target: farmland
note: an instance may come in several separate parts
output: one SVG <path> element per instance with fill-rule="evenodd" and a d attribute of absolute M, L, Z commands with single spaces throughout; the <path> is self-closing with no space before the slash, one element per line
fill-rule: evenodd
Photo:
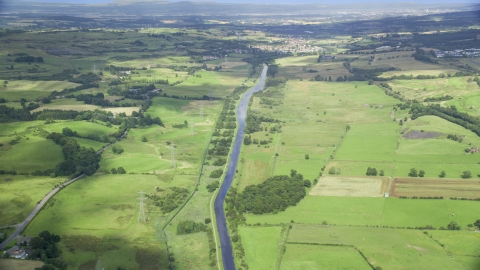
<path fill-rule="evenodd" d="M 175 15 L 170 6 L 184 3 L 163 3 L 161 16 L 151 14 L 150 4 L 122 5 L 77 5 L 80 11 L 71 16 L 62 5 L 52 5 L 53 17 L 38 4 L 39 12 L 14 12 L 1 23 L 0 92 L 0 227 L 21 223 L 47 192 L 62 182 L 84 173 L 83 177 L 56 193 L 21 234 L 34 236 L 45 230 L 60 236 L 58 259 L 48 261 L 43 254 L 41 260 L 63 270 L 112 269 L 229 269 L 232 264 L 238 269 L 477 269 L 480 264 L 480 239 L 478 234 L 480 186 L 478 119 L 480 104 L 477 58 L 435 57 L 434 51 L 473 48 L 479 37 L 477 17 L 468 12 L 429 15 L 429 10 L 420 12 L 425 16 L 384 17 L 383 11 L 353 15 L 349 12 L 323 16 L 288 15 L 284 18 L 263 16 L 263 6 L 257 7 L 260 15 L 250 16 L 239 7 L 238 16 L 208 15 L 202 2 L 190 5 L 202 16 Z M 238 130 L 237 106 L 242 94 L 255 85 L 265 63 L 268 67 L 265 89 L 253 95 L 248 109 L 245 134 L 232 185 L 223 203 L 229 238 L 218 227 L 218 199 L 226 195 L 221 188 L 230 163 L 232 146 Z M 0 260 L 0 268 L 17 269 L 39 267 L 33 263 Z M 450 110 L 447 116 L 427 111 L 419 117 L 414 109 L 434 105 Z M 233 247 L 233 262 L 222 256 L 226 239 Z M 130 14 L 144 9 L 144 15 L 121 15 Z M 1 232 L 12 233 L 14 228 L 4 228 Z M 277 8 L 290 13 L 291 6 Z"/>

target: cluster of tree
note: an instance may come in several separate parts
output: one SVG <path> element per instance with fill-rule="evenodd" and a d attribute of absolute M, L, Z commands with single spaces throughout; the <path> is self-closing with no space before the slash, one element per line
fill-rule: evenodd
<path fill-rule="evenodd" d="M 426 197 L 422 196 L 418 197 L 416 196 L 412 196 L 411 199 L 439 199 L 443 200 L 445 198 L 442 196 L 433 196 L 435 197 L 428 196 Z M 405 196 L 399 196 L 400 199 L 409 199 L 409 197 Z"/>
<path fill-rule="evenodd" d="M 24 54 L 26 55 L 23 55 L 19 56 L 14 59 L 14 62 L 21 63 L 21 62 L 30 63 L 36 62 L 39 63 L 43 63 L 44 61 L 43 57 L 38 56 L 40 57 L 31 56 Z"/>
<path fill-rule="evenodd" d="M 118 155 L 123 153 L 124 151 L 122 147 L 120 146 L 115 145 L 112 147 L 112 151 L 114 154 L 118 154 Z"/>
<path fill-rule="evenodd" d="M 417 173 L 417 170 L 415 168 L 411 168 L 409 173 L 408 174 L 409 177 L 424 177 L 425 175 L 425 171 L 421 170 L 420 169 Z"/>
<path fill-rule="evenodd" d="M 218 159 L 215 161 L 214 161 L 213 165 L 216 166 L 222 166 L 226 164 L 226 159 L 224 158 L 220 158 Z"/>
<path fill-rule="evenodd" d="M 183 235 L 190 234 L 198 232 L 202 232 L 206 230 L 206 228 L 207 228 L 205 224 L 200 222 L 195 222 L 191 220 L 183 220 L 185 221 L 180 221 L 177 226 L 177 235 Z"/>
<path fill-rule="evenodd" d="M 448 95 L 444 95 L 446 96 L 438 97 L 431 97 L 424 99 L 424 102 L 437 102 L 451 100 L 454 98 Z"/>
<path fill-rule="evenodd" d="M 477 75 L 474 79 L 474 80 L 477 84 L 480 88 L 480 79 Z"/>
<path fill-rule="evenodd" d="M 250 134 L 258 131 L 262 131 L 264 130 L 261 124 L 263 122 L 273 123 L 277 123 L 281 122 L 277 119 L 269 118 L 263 116 L 259 116 L 255 111 L 249 110 L 248 114 L 247 114 L 245 130 L 245 134 Z"/>
<path fill-rule="evenodd" d="M 463 140 L 463 136 L 459 136 L 454 134 L 449 134 L 448 133 L 447 138 L 455 141 L 462 142 Z"/>
<path fill-rule="evenodd" d="M 459 112 L 457 111 L 456 107 L 452 106 L 448 107 L 442 107 L 438 104 L 431 105 L 425 106 L 419 103 L 413 103 L 410 112 L 412 120 L 425 115 L 432 115 L 437 116 L 446 120 L 464 127 L 465 128 L 470 130 L 480 136 L 480 120 L 465 113 Z"/>
<path fill-rule="evenodd" d="M 113 168 L 111 169 L 111 173 L 114 174 L 126 174 L 126 170 L 122 167 L 118 167 L 117 169 Z"/>
<path fill-rule="evenodd" d="M 427 63 L 438 64 L 438 60 L 435 60 L 430 57 L 423 49 L 417 48 L 415 53 L 412 54 L 412 58 L 413 56 L 415 60 L 425 62 Z"/>
<path fill-rule="evenodd" d="M 287 81 L 287 79 L 283 77 L 280 77 L 276 78 L 267 78 L 267 80 L 265 82 L 265 88 L 272 87 L 284 87 Z"/>
<path fill-rule="evenodd" d="M 74 174 L 79 175 L 83 173 L 87 175 L 92 175 L 99 167 L 100 156 L 96 154 L 95 150 L 92 148 L 81 147 L 75 140 L 64 135 L 59 133 L 53 132 L 47 136 L 47 139 L 51 139 L 57 144 L 62 145 L 62 151 L 64 155 L 65 161 L 61 162 L 56 166 L 55 171 L 56 175 L 60 175 L 67 176 Z"/>
<path fill-rule="evenodd" d="M 219 181 L 213 181 L 213 182 L 207 185 L 206 187 L 209 192 L 214 192 L 219 186 Z"/>
<path fill-rule="evenodd" d="M 304 183 L 303 175 L 299 174 L 293 169 L 290 176 L 285 175 L 281 176 L 276 176 L 269 178 L 264 182 L 260 184 L 247 186 L 243 192 L 237 196 L 235 203 L 236 208 L 239 213 L 249 212 L 255 214 L 272 213 L 276 213 L 279 211 L 283 211 L 289 206 L 295 206 L 306 194 Z"/>
<path fill-rule="evenodd" d="M 467 179 L 472 177 L 472 175 L 470 171 L 463 171 L 461 175 L 462 178 Z"/>
<path fill-rule="evenodd" d="M 234 115 L 235 103 L 234 97 L 227 97 L 224 104 L 223 108 L 220 114 L 217 122 L 216 129 L 230 129 L 232 130 L 236 128 L 236 119 Z"/>
<path fill-rule="evenodd" d="M 81 135 L 71 129 L 67 127 L 66 127 L 62 129 L 62 134 L 69 137 L 74 137 L 83 138 L 96 141 L 103 142 L 110 142 L 110 141 L 107 136 L 101 136 L 97 134 L 88 134 L 84 136 Z"/>
<path fill-rule="evenodd" d="M 223 169 L 218 169 L 216 170 L 215 170 L 211 172 L 209 177 L 212 178 L 219 178 L 221 177 L 223 173 Z"/>
<path fill-rule="evenodd" d="M 102 78 L 98 75 L 91 72 L 88 73 L 84 74 L 80 74 L 78 77 L 70 79 L 69 81 L 75 83 L 81 84 L 83 85 L 83 89 L 90 88 L 99 88 L 98 81 L 102 80 L 100 79 Z"/>
<path fill-rule="evenodd" d="M 158 194 L 148 195 L 146 196 L 154 202 L 155 206 L 160 207 L 163 213 L 169 213 L 176 209 L 179 205 L 183 203 L 187 197 L 189 193 L 188 189 L 180 187 L 172 187 L 169 192 L 165 191 L 166 194 L 156 195 Z M 157 192 L 163 192 L 164 190 L 157 188 Z"/>
<path fill-rule="evenodd" d="M 60 258 L 61 254 L 61 250 L 58 248 L 57 243 L 61 240 L 59 235 L 52 234 L 48 231 L 42 231 L 38 237 L 31 238 L 30 245 L 32 249 L 29 255 L 29 259 L 36 260 L 41 260 L 46 264 L 39 268 L 34 268 L 39 270 L 50 269 L 59 269 L 63 270 L 67 268 L 67 264 Z"/>
<path fill-rule="evenodd" d="M 99 93 L 95 95 L 91 94 L 80 94 L 75 97 L 77 101 L 82 101 L 86 104 L 91 104 L 104 107 L 112 106 L 112 103 L 108 100 L 104 98 L 104 94 L 103 93 Z"/>
<path fill-rule="evenodd" d="M 366 175 L 369 176 L 377 176 L 377 174 L 380 176 L 384 176 L 384 171 L 382 170 L 381 169 L 378 173 L 376 169 L 377 168 L 373 168 L 369 167 L 367 169 Z"/>
<path fill-rule="evenodd" d="M 5 105 L 0 105 L 0 123 L 5 122 L 26 121 L 30 121 L 35 120 L 36 116 L 40 113 L 30 113 L 28 109 L 27 108 L 17 109 L 12 107 L 8 107 Z"/>

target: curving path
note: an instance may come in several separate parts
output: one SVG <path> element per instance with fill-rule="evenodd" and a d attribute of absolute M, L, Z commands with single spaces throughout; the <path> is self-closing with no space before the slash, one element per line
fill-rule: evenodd
<path fill-rule="evenodd" d="M 84 173 L 76 177 L 67 181 L 55 188 L 51 191 L 38 203 L 34 209 L 21 224 L 13 225 L 10 227 L 16 227 L 16 229 L 5 241 L 0 244 L 0 250 L 2 250 L 24 230 L 33 219 L 40 211 L 48 201 L 50 199 L 63 188 L 78 180 L 84 176 Z M 114 142 L 107 145 L 98 151 L 97 152 L 98 155 L 107 149 L 112 145 L 122 139 L 127 135 L 128 130 L 126 130 L 119 139 Z"/>
<path fill-rule="evenodd" d="M 235 266 L 232 247 L 226 223 L 224 207 L 224 201 L 227 193 L 230 187 L 235 174 L 241 147 L 243 142 L 245 122 L 250 98 L 253 93 L 263 90 L 268 66 L 265 65 L 262 72 L 259 82 L 242 97 L 237 109 L 237 120 L 239 125 L 232 152 L 230 156 L 230 160 L 225 178 L 214 203 L 214 209 L 216 217 L 217 228 L 220 240 L 224 270 L 234 270 Z"/>

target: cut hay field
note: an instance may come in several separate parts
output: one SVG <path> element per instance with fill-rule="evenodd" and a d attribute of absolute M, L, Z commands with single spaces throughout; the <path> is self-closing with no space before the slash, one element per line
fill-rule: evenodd
<path fill-rule="evenodd" d="M 299 248 L 306 252 L 302 254 L 297 253 L 298 258 L 306 257 L 313 261 L 315 252 L 321 251 L 321 248 L 327 247 L 340 249 L 344 245 L 354 248 L 363 253 L 369 263 L 375 267 L 380 267 L 383 269 L 424 269 L 427 265 L 431 267 L 430 269 L 475 269 L 474 265 L 479 265 L 480 261 L 479 257 L 475 257 L 456 255 L 453 256 L 447 252 L 436 242 L 420 230 L 411 230 L 338 226 L 309 225 L 299 224 L 295 224 L 289 233 L 287 243 L 302 243 Z M 349 269 L 369 269 L 367 268 L 356 268 L 361 257 L 359 254 L 353 262 L 345 267 Z M 349 260 L 341 260 L 345 253 L 329 253 L 339 261 L 348 264 Z M 287 244 L 287 252 L 281 263 L 288 258 L 289 248 L 295 249 L 291 244 Z M 308 249 L 307 246 L 319 247 L 316 249 L 312 248 Z M 295 258 L 289 258 L 295 262 Z M 331 245 L 341 245 L 339 246 L 329 246 Z M 456 232 L 449 232 L 453 234 Z"/>
<path fill-rule="evenodd" d="M 24 260 L 4 259 L 0 259 L 0 269 L 6 269 L 25 270 L 29 270 L 42 267 L 44 263 L 40 261 Z"/>
<path fill-rule="evenodd" d="M 389 191 L 390 183 L 390 178 L 384 177 L 344 177 L 324 176 L 319 179 L 318 184 L 311 189 L 309 195 L 322 196 L 340 196 L 363 197 L 379 197 L 384 196 L 384 193 Z"/>
<path fill-rule="evenodd" d="M 164 268 L 165 256 L 164 247 L 156 236 L 157 232 L 154 226 L 162 216 L 161 212 L 153 204 L 147 203 L 146 214 L 148 219 L 147 223 L 137 223 L 138 207 L 135 199 L 142 190 L 148 194 L 154 193 L 156 187 L 164 188 L 170 186 L 155 175 L 99 175 L 79 180 L 57 194 L 30 224 L 24 233 L 28 235 L 36 235 L 46 229 L 61 236 L 60 246 L 63 252 L 63 256 L 70 269 L 92 269 L 99 260 L 103 269 L 122 267 L 133 269 L 149 269 Z"/>
<path fill-rule="evenodd" d="M 9 143 L 16 138 L 14 137 L 0 137 L 0 143 L 4 144 L 0 148 L 0 169 L 8 171 L 12 170 L 18 172 L 28 172 L 30 173 L 39 170 L 43 171 L 49 169 L 53 169 L 60 162 L 64 161 L 64 157 L 60 146 L 56 144 L 51 140 L 34 136 L 27 135 L 19 138 L 16 144 L 11 145 Z"/>
<path fill-rule="evenodd" d="M 282 258 L 280 270 L 281 270 L 328 269 L 344 269 L 367 270 L 372 269 L 369 265 L 359 253 L 359 252 L 352 247 L 348 246 L 328 246 L 304 244 L 286 244 L 286 251 Z"/>
<path fill-rule="evenodd" d="M 392 186 L 390 190 L 390 196 L 395 197 L 399 197 L 403 196 L 410 197 L 416 196 L 417 197 L 423 197 L 464 198 L 468 198 L 472 199 L 476 198 L 480 198 L 480 181 L 478 180 L 441 179 L 426 179 L 404 178 L 395 178 L 392 183 Z"/>
<path fill-rule="evenodd" d="M 3 194 L 0 197 L 0 216 L 2 217 L 0 220 L 0 227 L 4 226 L 17 224 L 27 217 L 41 199 L 50 191 L 56 186 L 54 185 L 67 179 L 63 177 L 51 178 L 52 177 L 34 176 L 8 175 L 0 175 L 0 192 Z"/>

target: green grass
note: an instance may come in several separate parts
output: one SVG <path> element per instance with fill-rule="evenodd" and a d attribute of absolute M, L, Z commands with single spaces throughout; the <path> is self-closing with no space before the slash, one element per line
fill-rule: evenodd
<path fill-rule="evenodd" d="M 99 106 L 88 104 L 86 104 L 82 101 L 78 101 L 75 99 L 63 98 L 61 99 L 55 99 L 51 101 L 53 102 L 46 104 L 40 104 L 40 107 L 31 112 L 42 111 L 46 109 L 53 110 L 66 110 L 85 111 L 99 109 L 103 109 Z"/>
<path fill-rule="evenodd" d="M 2 195 L 0 198 L 0 214 L 2 217 L 0 220 L 0 227 L 3 226 L 18 224 L 26 218 L 34 208 L 39 201 L 45 196 L 45 194 L 52 190 L 56 184 L 66 179 L 63 177 L 59 177 L 55 178 L 38 176 L 2 175 L 0 177 L 0 191 Z"/>
<path fill-rule="evenodd" d="M 282 226 L 264 227 L 248 227 L 240 226 L 238 230 L 239 234 L 241 237 L 242 245 L 245 251 L 245 259 L 250 269 L 276 269 L 277 258 L 280 254 L 281 250 L 280 242 Z"/>
<path fill-rule="evenodd" d="M 117 131 L 117 127 L 112 127 L 110 128 L 100 124 L 84 121 L 62 121 L 42 126 L 47 132 L 53 132 L 62 133 L 62 130 L 67 127 L 78 133 L 83 136 L 90 134 L 96 134 L 100 136 L 108 136 L 113 133 Z"/>
<path fill-rule="evenodd" d="M 50 232 L 61 235 L 62 239 L 61 243 L 66 262 L 74 269 L 82 269 L 82 265 L 93 263 L 93 268 L 99 259 L 103 268 L 121 267 L 142 268 L 141 265 L 158 268 L 164 261 L 164 246 L 154 237 L 155 231 L 153 224 L 162 216 L 157 207 L 147 202 L 146 214 L 148 219 L 147 223 L 137 223 L 138 207 L 135 199 L 142 190 L 148 194 L 154 192 L 156 187 L 164 188 L 168 186 L 156 176 L 140 175 L 101 175 L 82 179 L 62 190 L 39 214 L 26 229 L 25 234 L 30 235 L 35 235 L 48 228 Z M 152 253 L 157 255 L 144 261 L 140 253 L 144 255 Z"/>
<path fill-rule="evenodd" d="M 470 269 L 474 262 L 478 263 L 480 259 L 452 255 L 446 252 L 441 246 L 426 235 L 420 230 L 402 230 L 394 229 L 334 226 L 310 225 L 299 225 L 295 224 L 290 232 L 288 237 L 288 241 L 309 244 L 334 245 L 350 245 L 355 247 L 364 254 L 370 263 L 376 267 L 378 266 L 384 269 L 424 269 L 427 265 L 431 269 Z M 284 258 L 288 258 L 287 255 L 291 246 L 287 244 L 287 252 Z M 352 263 L 349 267 L 357 267 L 358 263 Z M 345 260 L 333 263 L 349 263 Z M 302 256 L 311 256 L 314 254 L 306 254 Z M 331 256 L 339 257 L 340 254 Z"/>
<path fill-rule="evenodd" d="M 431 225 L 437 228 L 446 227 L 451 221 L 455 221 L 464 228 L 476 220 L 476 214 L 473 210 L 477 205 L 475 201 L 398 199 L 394 198 L 331 197 L 312 196 L 307 196 L 294 207 L 289 207 L 284 211 L 277 214 L 266 214 L 262 215 L 246 214 L 247 224 L 265 223 L 270 224 L 289 223 L 292 219 L 297 223 L 319 224 L 326 220 L 329 224 L 346 225 L 371 225 L 375 226 L 380 225 L 398 227 L 415 227 Z"/>
<path fill-rule="evenodd" d="M 280 269 L 290 270 L 317 269 L 362 269 L 367 270 L 371 268 L 358 252 L 353 247 L 333 246 L 305 245 L 298 244 L 286 244 L 286 252 L 283 256 Z M 266 269 L 264 268 L 256 268 L 259 269 Z"/>
<path fill-rule="evenodd" d="M 429 97 L 440 97 L 446 95 L 454 97 L 455 101 L 460 103 L 465 99 L 469 99 L 467 95 L 476 94 L 479 88 L 475 81 L 468 82 L 469 77 L 451 77 L 449 78 L 443 78 L 423 80 L 396 80 L 389 82 L 394 91 L 398 91 L 408 99 L 415 99 L 421 101 Z M 478 106 L 478 102 L 473 103 Z M 475 95 L 471 98 L 475 99 Z"/>
<path fill-rule="evenodd" d="M 13 135 L 15 135 L 15 133 L 19 133 L 24 132 L 29 127 L 40 125 L 44 121 L 29 121 L 27 122 L 17 122 L 1 123 L 0 126 L 0 136 Z M 2 137 L 2 141 L 4 140 Z"/>
<path fill-rule="evenodd" d="M 50 92 L 63 90 L 65 88 L 73 88 L 80 85 L 78 84 L 69 82 L 61 81 L 23 81 L 8 81 L 7 87 L 0 87 L 0 96 L 11 101 L 15 100 L 19 100 L 22 98 L 29 100 L 33 100 L 50 95 Z"/>
<path fill-rule="evenodd" d="M 0 169 L 7 170 L 13 170 L 19 172 L 32 172 L 36 170 L 40 170 L 53 169 L 58 163 L 63 161 L 64 157 L 61 150 L 61 147 L 50 140 L 44 138 L 27 135 L 21 138 L 17 144 L 11 146 L 7 144 L 15 137 L 0 137 L 0 142 L 4 144 L 0 153 Z"/>

